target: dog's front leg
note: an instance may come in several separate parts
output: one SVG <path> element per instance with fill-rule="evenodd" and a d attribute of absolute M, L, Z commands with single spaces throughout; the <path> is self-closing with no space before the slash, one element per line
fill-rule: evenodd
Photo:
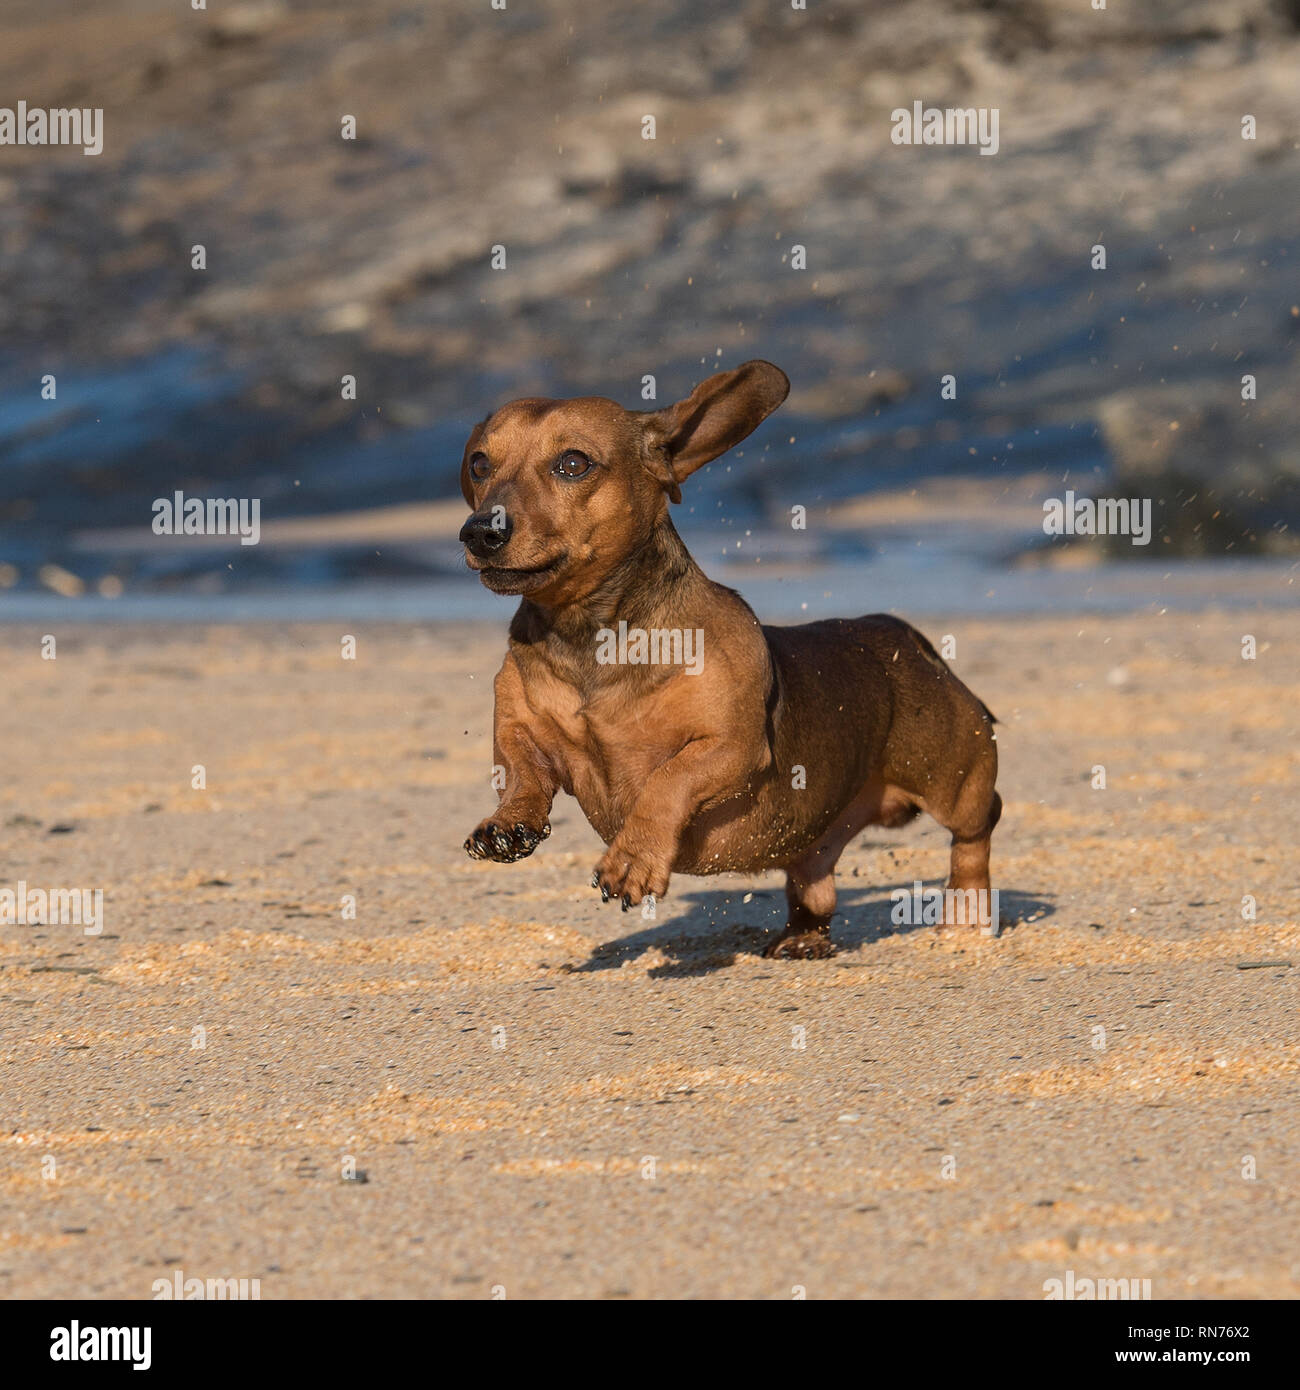
<path fill-rule="evenodd" d="M 524 702 L 522 682 L 512 660 L 508 660 L 496 679 L 494 725 L 494 781 L 501 781 L 497 812 L 482 821 L 465 841 L 464 848 L 471 857 L 509 863 L 531 854 L 538 844 L 550 835 L 549 814 L 558 786 L 550 761 L 541 750 L 529 729 L 530 714 Z"/>
<path fill-rule="evenodd" d="M 664 896 L 686 826 L 701 809 L 736 793 L 746 785 L 747 760 L 718 736 L 694 739 L 650 775 L 614 840 L 596 867 L 591 885 L 600 889 L 602 900 L 621 899 L 624 912 L 647 897 Z"/>

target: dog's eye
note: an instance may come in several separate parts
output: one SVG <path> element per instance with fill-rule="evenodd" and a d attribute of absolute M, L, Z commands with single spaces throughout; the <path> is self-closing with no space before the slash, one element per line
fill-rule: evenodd
<path fill-rule="evenodd" d="M 565 452 L 556 462 L 554 471 L 562 477 L 568 479 L 575 479 L 581 477 L 589 471 L 593 465 L 585 455 L 575 450 Z"/>
<path fill-rule="evenodd" d="M 476 481 L 482 481 L 488 476 L 491 466 L 486 456 L 477 452 L 469 461 L 469 474 Z"/>

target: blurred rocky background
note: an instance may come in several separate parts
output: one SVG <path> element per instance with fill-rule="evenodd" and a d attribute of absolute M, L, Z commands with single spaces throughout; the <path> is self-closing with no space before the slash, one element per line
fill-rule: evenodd
<path fill-rule="evenodd" d="M 435 573 L 454 564 L 459 450 L 469 426 L 502 399 L 525 394 L 603 393 L 637 407 L 649 373 L 664 404 L 708 371 L 760 355 L 785 367 L 795 385 L 789 404 L 739 458 L 712 465 L 682 508 L 686 527 L 778 532 L 793 503 L 826 520 L 803 537 L 849 558 L 868 545 L 881 497 L 954 536 L 978 518 L 1015 517 L 1006 554 L 1044 552 L 1040 498 L 1070 489 L 1154 498 L 1153 557 L 1293 553 L 1300 535 L 1300 0 L 995 0 L 674 0 L 511 0 L 503 12 L 486 0 L 211 0 L 198 12 L 185 0 L 5 0 L 0 7 L 0 105 L 104 107 L 105 150 L 0 147 L 0 585 L 112 593 L 133 585 L 344 582 Z M 270 545 L 217 552 L 143 545 L 154 497 L 260 496 Z M 890 111 L 914 103 L 999 108 L 1001 151 L 891 144 Z M 43 374 L 57 375 L 57 400 L 40 399 Z M 1258 400 L 1242 401 L 1242 375 L 1257 377 Z M 940 399 L 943 374 L 957 376 L 956 400 Z M 491 269 L 492 246 L 506 247 L 507 269 Z M 357 400 L 342 399 L 342 376 L 357 378 Z"/>

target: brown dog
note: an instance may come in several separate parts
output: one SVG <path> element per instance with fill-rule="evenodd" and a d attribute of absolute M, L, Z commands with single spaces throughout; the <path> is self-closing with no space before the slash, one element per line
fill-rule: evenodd
<path fill-rule="evenodd" d="M 505 772 L 497 810 L 464 843 L 470 856 L 508 862 L 526 856 L 550 833 L 549 814 L 557 790 L 571 793 L 608 847 L 592 878 L 603 900 L 620 897 L 624 908 L 666 892 L 671 874 L 786 869 L 789 920 L 767 956 L 828 956 L 836 861 L 849 841 L 868 825 L 901 826 L 923 809 L 952 833 L 950 888 L 988 904 L 990 836 L 1001 812 L 993 718 L 913 627 L 886 615 L 765 628 L 737 593 L 709 581 L 690 556 L 668 516 L 685 478 L 747 437 L 786 398 L 790 382 L 768 362 L 753 361 L 709 378 L 676 406 L 634 413 L 605 398 L 515 400 L 476 426 L 465 447 L 461 487 L 474 512 L 460 532 L 470 566 L 492 592 L 523 596 L 510 629 L 510 649 L 495 683 L 494 760 Z"/>

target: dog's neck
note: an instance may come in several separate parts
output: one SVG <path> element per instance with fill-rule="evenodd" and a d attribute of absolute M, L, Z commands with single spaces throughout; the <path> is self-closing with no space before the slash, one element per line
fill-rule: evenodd
<path fill-rule="evenodd" d="M 524 598 L 511 626 L 511 638 L 531 644 L 544 641 L 559 649 L 571 649 L 574 655 L 593 653 L 596 633 L 624 621 L 630 628 L 656 629 L 695 626 L 708 608 L 708 590 L 714 587 L 696 563 L 666 514 L 640 547 L 629 554 L 590 595 L 575 603 L 551 607 Z"/>

